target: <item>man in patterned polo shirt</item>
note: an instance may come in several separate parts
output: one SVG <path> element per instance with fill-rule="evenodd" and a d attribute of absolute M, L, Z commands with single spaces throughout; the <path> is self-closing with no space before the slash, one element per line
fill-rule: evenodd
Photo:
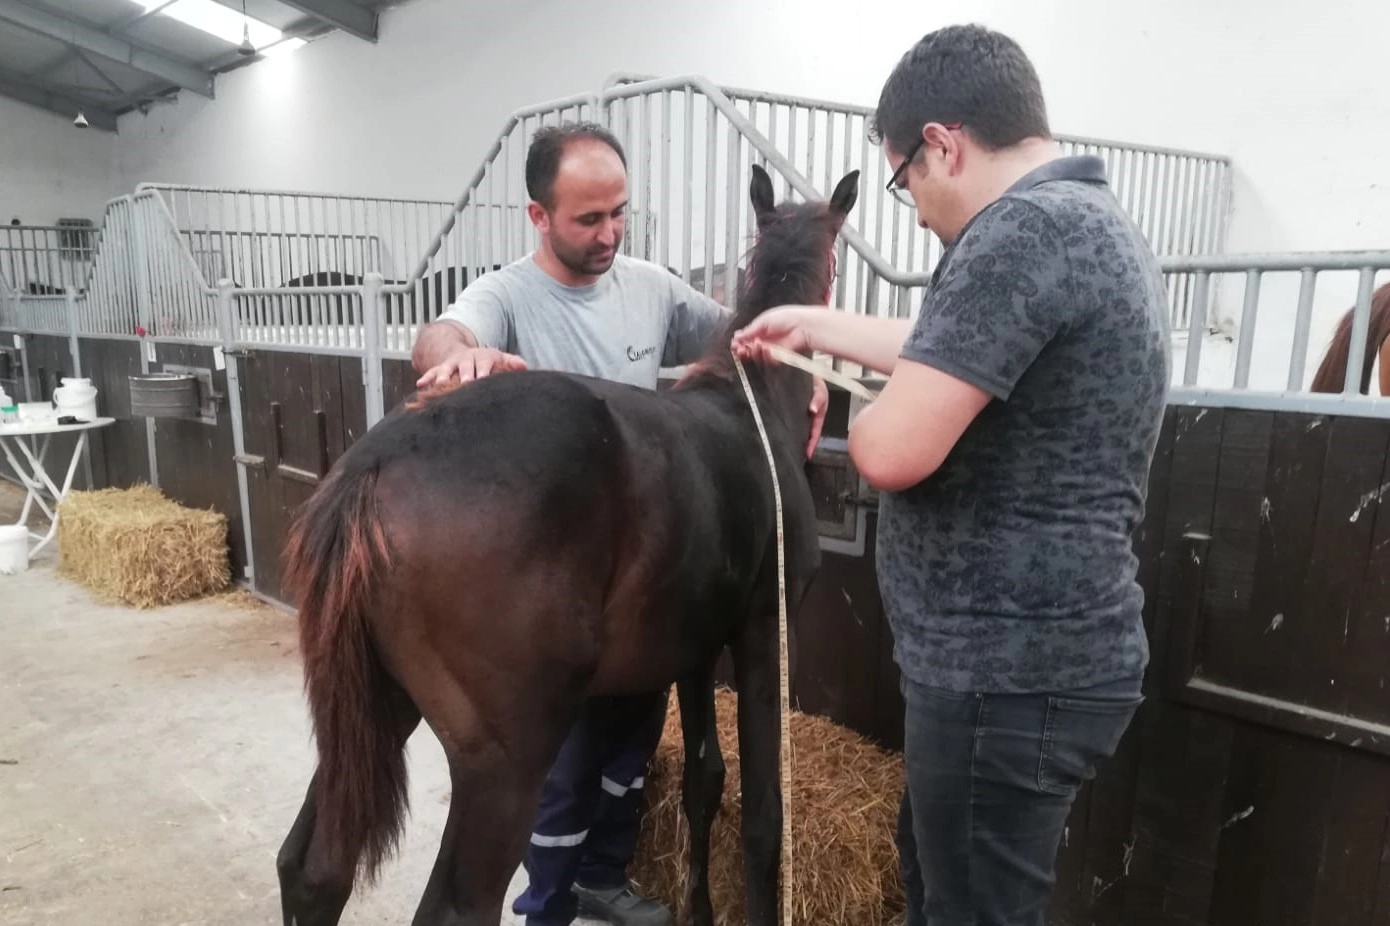
<path fill-rule="evenodd" d="M 1148 652 L 1132 537 L 1143 516 L 1148 476 L 1166 402 L 1171 360 L 1164 283 L 1155 256 L 1109 189 L 1100 159 L 1063 156 L 1050 134 L 1039 79 L 1017 43 L 985 28 L 961 25 L 929 33 L 904 55 L 884 85 L 873 126 L 893 173 L 888 186 L 947 246 L 916 320 L 882 319 L 806 307 L 779 307 L 736 335 L 741 356 L 768 362 L 764 342 L 841 356 L 890 375 L 881 395 L 851 424 L 849 453 L 863 477 L 880 491 L 877 575 L 903 678 L 907 774 L 898 838 L 909 899 L 909 926 L 1043 926 L 1055 877 L 1055 857 L 1074 796 L 1102 759 L 1112 756 L 1140 703 Z"/>

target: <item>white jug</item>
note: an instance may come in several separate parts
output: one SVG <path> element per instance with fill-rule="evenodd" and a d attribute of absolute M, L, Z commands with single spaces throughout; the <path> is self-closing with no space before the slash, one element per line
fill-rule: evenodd
<path fill-rule="evenodd" d="M 97 418 L 96 396 L 98 391 L 88 378 L 73 378 L 63 377 L 61 386 L 53 391 L 53 398 L 59 417 L 71 415 L 81 420 L 91 421 Z"/>

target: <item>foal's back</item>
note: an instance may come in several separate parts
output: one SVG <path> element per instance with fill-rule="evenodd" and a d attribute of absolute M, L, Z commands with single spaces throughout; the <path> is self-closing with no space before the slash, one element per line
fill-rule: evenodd
<path fill-rule="evenodd" d="M 761 509 L 760 449 L 742 426 L 733 388 L 667 395 L 571 374 L 533 371 L 490 376 L 413 409 L 397 410 L 351 449 L 352 465 L 378 468 L 377 503 L 394 549 L 396 601 L 381 610 L 384 620 L 413 606 L 449 625 L 449 646 L 467 661 L 563 674 L 569 672 L 590 692 L 637 690 L 660 686 L 687 667 L 693 657 L 723 644 L 731 613 L 752 582 L 745 569 L 767 539 L 771 521 Z"/>

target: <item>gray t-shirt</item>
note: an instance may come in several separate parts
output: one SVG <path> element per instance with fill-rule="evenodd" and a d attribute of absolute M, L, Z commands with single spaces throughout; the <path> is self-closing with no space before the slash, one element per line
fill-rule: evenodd
<path fill-rule="evenodd" d="M 1133 536 L 1143 516 L 1149 471 L 1166 404 L 1171 355 L 1164 282 L 1155 256 L 1105 183 L 1104 164 L 1092 156 L 1056 160 L 1028 174 L 970 222 L 940 263 L 902 355 L 975 384 L 995 397 L 968 428 L 936 474 L 905 491 L 881 495 L 877 566 L 885 608 L 895 635 L 895 657 L 906 675 L 919 683 L 956 691 L 1017 692 L 1057 691 L 1137 677 L 1148 663 Z"/>
<path fill-rule="evenodd" d="M 574 287 L 562 284 L 543 271 L 530 255 L 484 275 L 464 289 L 440 318 L 460 322 L 474 333 L 481 345 L 521 356 L 530 368 L 573 372 L 655 390 L 660 368 L 680 366 L 698 358 L 729 317 L 730 311 L 697 291 L 669 271 L 649 262 L 618 254 L 612 267 L 590 286 Z"/>

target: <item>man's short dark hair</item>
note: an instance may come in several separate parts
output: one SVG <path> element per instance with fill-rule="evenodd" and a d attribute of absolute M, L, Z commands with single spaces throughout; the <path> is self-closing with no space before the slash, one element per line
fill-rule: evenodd
<path fill-rule="evenodd" d="M 899 154 L 906 154 L 921 136 L 922 127 L 929 122 L 960 123 L 976 142 L 990 150 L 1008 147 L 1030 137 L 1051 138 L 1039 76 L 1018 43 L 1002 34 L 974 24 L 949 26 L 927 34 L 903 55 L 884 85 L 870 128 L 870 138 L 877 143 L 885 141 Z"/>
<path fill-rule="evenodd" d="M 627 165 L 622 145 L 612 133 L 601 125 L 590 122 L 570 122 L 555 126 L 544 126 L 534 133 L 527 155 L 525 170 L 526 189 L 531 199 L 548 209 L 553 208 L 553 187 L 564 151 L 572 142 L 588 139 L 602 142 L 610 146 L 617 154 L 625 169 Z"/>

